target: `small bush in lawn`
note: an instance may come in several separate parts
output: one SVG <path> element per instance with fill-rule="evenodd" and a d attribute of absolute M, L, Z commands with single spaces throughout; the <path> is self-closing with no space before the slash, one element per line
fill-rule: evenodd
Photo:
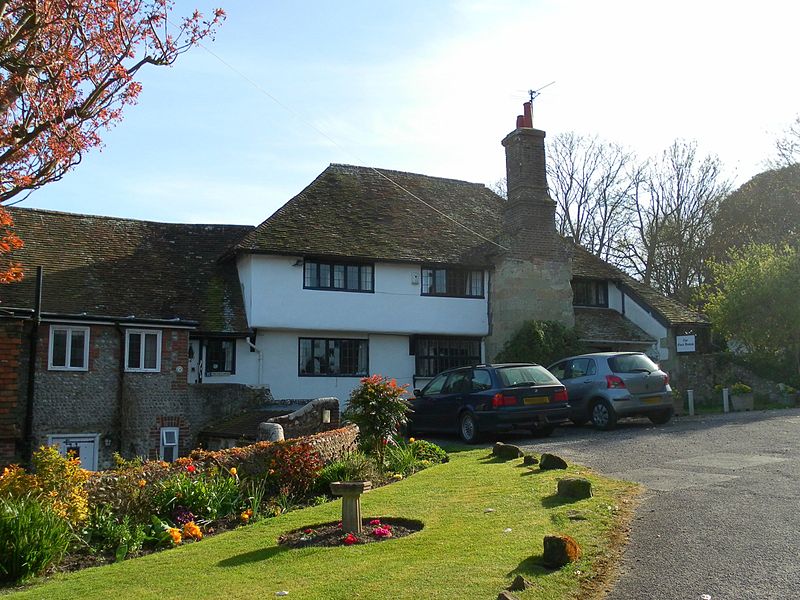
<path fill-rule="evenodd" d="M 87 526 L 84 530 L 84 540 L 94 552 L 112 552 L 117 560 L 122 560 L 128 555 L 137 553 L 141 550 L 147 536 L 145 524 L 133 523 L 127 514 L 118 520 L 110 506 L 102 505 L 92 509 Z"/>
<path fill-rule="evenodd" d="M 0 581 L 16 583 L 24 581 L 45 571 L 50 566 L 59 563 L 74 538 L 69 523 L 57 513 L 51 505 L 38 499 L 33 493 L 16 497 L 12 496 L 0 497 L 0 544 L 2 548 L 0 555 Z"/>
<path fill-rule="evenodd" d="M 449 457 L 446 451 L 434 443 L 423 440 L 414 440 L 410 442 L 409 446 L 417 460 L 426 460 L 434 464 L 448 463 Z"/>
<path fill-rule="evenodd" d="M 405 476 L 413 473 L 421 468 L 419 461 L 415 455 L 411 446 L 402 442 L 387 445 L 385 449 L 384 468 L 388 471 L 394 473 L 398 473 Z"/>
<path fill-rule="evenodd" d="M 407 385 L 398 386 L 394 379 L 389 380 L 378 375 L 362 378 L 360 384 L 350 395 L 347 408 L 343 413 L 344 418 L 359 426 L 359 438 L 362 448 L 376 456 L 379 464 L 383 464 L 384 448 L 390 439 L 397 435 L 400 427 L 407 423 L 407 414 L 410 410 L 408 401 L 403 398 Z"/>
<path fill-rule="evenodd" d="M 82 469 L 78 458 L 66 458 L 60 455 L 56 447 L 43 446 L 32 455 L 33 474 L 26 473 L 24 469 L 16 465 L 5 468 L 0 476 L 0 497 L 14 497 L 35 496 L 51 506 L 55 513 L 68 521 L 71 525 L 76 526 L 86 521 L 88 514 L 88 493 L 84 487 L 91 473 Z"/>
<path fill-rule="evenodd" d="M 326 494 L 330 494 L 330 483 L 337 481 L 364 481 L 376 479 L 378 473 L 375 462 L 362 452 L 354 452 L 344 456 L 341 460 L 330 463 L 323 468 L 320 473 L 315 486 L 318 493 Z"/>
<path fill-rule="evenodd" d="M 153 501 L 159 516 L 163 518 L 170 518 L 177 507 L 182 507 L 200 518 L 213 520 L 236 514 L 243 504 L 236 478 L 226 475 L 214 475 L 198 474 L 188 471 L 172 475 L 154 485 Z"/>
<path fill-rule="evenodd" d="M 315 448 L 306 442 L 285 441 L 275 443 L 274 448 L 267 462 L 267 475 L 266 480 L 271 491 L 283 494 L 294 499 L 302 498 L 311 490 L 322 468 L 322 463 Z"/>

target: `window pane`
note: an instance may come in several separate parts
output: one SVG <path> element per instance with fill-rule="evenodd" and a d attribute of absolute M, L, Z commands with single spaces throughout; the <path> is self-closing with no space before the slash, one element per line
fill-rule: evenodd
<path fill-rule="evenodd" d="M 162 451 L 163 453 L 163 460 L 166 462 L 174 462 L 177 457 L 177 446 L 164 446 Z"/>
<path fill-rule="evenodd" d="M 373 291 L 373 267 L 370 265 L 364 265 L 360 267 L 361 280 L 360 289 L 363 291 Z"/>
<path fill-rule="evenodd" d="M 70 355 L 70 367 L 75 368 L 84 368 L 85 332 L 72 330 L 71 332 Z"/>
<path fill-rule="evenodd" d="M 141 334 L 135 333 L 128 333 L 128 349 L 127 366 L 131 369 L 137 369 L 141 367 Z"/>
<path fill-rule="evenodd" d="M 469 366 L 480 362 L 480 341 L 468 338 L 425 338 L 419 337 L 417 341 L 416 353 L 416 375 L 426 377 L 432 376 L 451 368 Z"/>
<path fill-rule="evenodd" d="M 172 429 L 162 429 L 162 443 L 164 446 L 177 445 L 177 432 Z"/>
<path fill-rule="evenodd" d="M 362 376 L 366 375 L 368 370 L 368 340 L 331 339 L 300 339 L 300 375 Z"/>
<path fill-rule="evenodd" d="M 472 271 L 469 275 L 467 295 L 479 297 L 483 295 L 483 271 Z"/>
<path fill-rule="evenodd" d="M 235 341 L 231 340 L 226 340 L 222 342 L 224 354 L 224 369 L 226 372 L 233 373 L 233 361 L 235 350 Z"/>
<path fill-rule="evenodd" d="M 359 266 L 355 265 L 348 265 L 346 269 L 346 289 L 355 291 L 359 289 L 360 282 L 359 275 Z"/>
<path fill-rule="evenodd" d="M 158 338 L 157 334 L 147 333 L 149 334 L 144 334 L 145 341 L 144 356 L 144 369 L 158 369 L 157 360 L 157 344 Z"/>
<path fill-rule="evenodd" d="M 319 264 L 319 287 L 328 288 L 330 287 L 330 270 L 331 272 L 330 265 L 324 264 Z"/>
<path fill-rule="evenodd" d="M 52 361 L 52 366 L 65 367 L 66 365 L 67 339 L 67 332 L 64 330 L 54 330 L 53 336 Z"/>
<path fill-rule="evenodd" d="M 345 285 L 345 265 L 333 265 L 333 287 L 337 289 L 344 289 Z"/>
<path fill-rule="evenodd" d="M 304 284 L 307 287 L 319 287 L 319 274 L 318 263 L 306 261 L 304 264 L 305 273 Z"/>
<path fill-rule="evenodd" d="M 433 289 L 433 269 L 422 269 L 421 294 L 432 294 L 434 290 Z"/>
<path fill-rule="evenodd" d="M 312 340 L 308 339 L 300 339 L 299 346 L 299 358 L 300 374 L 309 374 L 314 372 L 314 362 L 312 352 Z"/>
<path fill-rule="evenodd" d="M 434 283 L 433 285 L 434 289 L 432 293 L 442 294 L 447 292 L 447 274 L 446 270 L 442 269 L 436 269 L 434 272 Z"/>

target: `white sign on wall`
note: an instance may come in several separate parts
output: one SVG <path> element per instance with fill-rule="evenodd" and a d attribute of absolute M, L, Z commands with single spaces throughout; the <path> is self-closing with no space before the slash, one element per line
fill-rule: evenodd
<path fill-rule="evenodd" d="M 679 353 L 696 352 L 696 342 L 695 344 L 696 336 L 694 335 L 686 335 L 682 336 L 676 336 L 677 352 Z"/>

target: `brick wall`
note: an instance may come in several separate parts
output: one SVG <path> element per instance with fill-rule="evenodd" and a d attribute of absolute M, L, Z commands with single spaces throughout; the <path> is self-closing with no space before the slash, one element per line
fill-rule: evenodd
<path fill-rule="evenodd" d="M 22 319 L 0 318 L 0 466 L 21 460 L 22 440 L 24 429 L 25 410 L 27 387 L 28 340 L 25 334 L 25 323 Z"/>

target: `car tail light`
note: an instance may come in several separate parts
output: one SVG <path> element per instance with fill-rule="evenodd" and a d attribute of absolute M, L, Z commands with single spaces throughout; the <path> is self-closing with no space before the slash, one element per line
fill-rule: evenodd
<path fill-rule="evenodd" d="M 554 402 L 568 402 L 568 394 L 565 388 L 562 388 L 555 392 L 553 399 Z"/>
<path fill-rule="evenodd" d="M 606 375 L 607 389 L 626 388 L 625 382 L 619 377 L 615 375 Z"/>
<path fill-rule="evenodd" d="M 514 396 L 509 396 L 498 393 L 493 396 L 492 401 L 492 407 L 496 408 L 504 406 L 512 406 L 517 404 L 517 398 Z"/>

